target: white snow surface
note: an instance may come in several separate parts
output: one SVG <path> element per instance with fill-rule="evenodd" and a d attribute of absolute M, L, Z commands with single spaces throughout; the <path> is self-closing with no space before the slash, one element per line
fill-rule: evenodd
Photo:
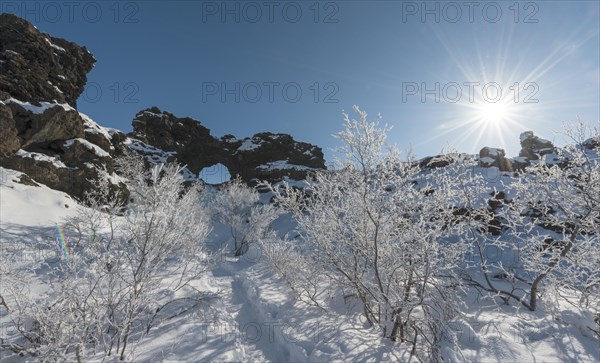
<path fill-rule="evenodd" d="M 42 184 L 38 187 L 26 185 L 17 182 L 23 173 L 0 167 L 0 239 L 3 245 L 10 239 L 10 234 L 4 234 L 8 231 L 26 232 L 30 228 L 51 226 L 61 219 L 75 213 L 78 207 L 77 203 L 68 195 L 62 192 L 51 189 Z"/>
<path fill-rule="evenodd" d="M 125 358 L 134 362 L 402 362 L 408 361 L 408 352 L 380 336 L 377 330 L 367 327 L 357 313 L 339 301 L 331 300 L 330 305 L 339 307 L 326 313 L 297 301 L 287 285 L 264 263 L 261 250 L 253 246 L 243 258 L 232 257 L 229 230 L 215 221 L 207 246 L 218 255 L 216 266 L 195 284 L 198 289 L 220 293 L 210 312 L 172 318 L 155 327 L 139 341 L 132 339 L 136 349 Z M 591 317 L 582 315 L 569 305 L 561 305 L 557 311 L 547 311 L 542 308 L 533 313 L 511 306 L 501 307 L 479 299 L 475 292 L 464 299 L 470 302 L 452 325 L 459 333 L 459 352 L 443 344 L 441 353 L 446 362 L 596 362 L 600 360 L 600 346 L 587 327 L 593 324 Z M 39 270 L 32 269 L 37 260 L 28 257 L 30 253 L 40 255 L 36 242 L 54 238 L 54 227 L 64 218 L 74 214 L 79 207 L 68 195 L 43 186 L 35 187 L 16 183 L 21 173 L 0 167 L 0 225 L 3 263 L 11 258 L 19 258 L 17 266 L 37 278 L 39 286 L 44 286 L 44 277 Z M 0 348 L 0 362 L 23 362 L 36 360 L 15 356 L 10 350 Z M 285 215 L 275 223 L 281 235 L 293 229 L 294 223 Z M 9 315 L 0 307 L 0 334 L 7 339 Z M 119 362 L 117 355 L 106 358 L 96 354 L 85 361 L 94 362 Z M 499 186 L 511 180 L 499 174 L 497 180 L 490 177 L 489 186 Z M 44 251 L 43 256 L 55 256 L 61 252 L 57 251 Z M 474 172 L 491 171 L 474 166 Z M 138 143 L 135 147 L 146 147 Z M 295 182 L 300 186 L 306 182 Z"/>

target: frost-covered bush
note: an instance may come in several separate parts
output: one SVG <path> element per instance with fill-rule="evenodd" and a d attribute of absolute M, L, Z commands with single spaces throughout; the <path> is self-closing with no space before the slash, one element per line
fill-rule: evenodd
<path fill-rule="evenodd" d="M 542 300 L 549 311 L 566 302 L 578 307 L 592 318 L 600 315 L 600 143 L 599 129 L 586 129 L 583 124 L 568 125 L 562 133 L 568 140 L 567 146 L 556 149 L 555 153 L 542 156 L 525 169 L 506 179 L 506 185 L 501 185 L 506 199 L 495 203 L 494 212 L 503 224 L 503 233 L 496 238 L 481 233 L 482 221 L 481 215 L 471 213 L 462 217 L 463 239 L 470 241 L 470 252 L 474 257 L 465 276 L 469 284 L 484 292 L 483 297 L 500 300 L 507 304 L 513 301 L 531 311 L 539 310 Z M 467 179 L 457 179 L 457 184 L 468 201 L 467 209 L 474 212 L 490 194 L 490 188 L 480 176 L 472 175 Z M 600 337 L 600 323 L 596 329 L 596 334 Z"/>
<path fill-rule="evenodd" d="M 569 139 L 569 145 L 557 150 L 556 156 L 543 158 L 526 169 L 508 188 L 514 193 L 513 207 L 507 210 L 506 215 L 511 227 L 511 236 L 519 247 L 519 261 L 524 271 L 522 278 L 527 282 L 524 295 L 525 305 L 532 310 L 536 310 L 539 297 L 545 293 L 549 295 L 564 293 L 566 297 L 577 290 L 581 304 L 595 313 L 600 313 L 600 243 L 598 239 L 600 234 L 600 150 L 598 146 L 592 148 L 588 141 L 600 139 L 599 129 L 587 130 L 583 124 L 568 125 L 563 133 Z"/>
<path fill-rule="evenodd" d="M 412 355 L 436 357 L 440 339 L 452 330 L 445 325 L 457 312 L 456 287 L 460 282 L 455 273 L 455 268 L 462 260 L 467 246 L 458 240 L 449 243 L 445 238 L 452 234 L 457 225 L 452 223 L 452 202 L 461 195 L 452 186 L 454 180 L 444 173 L 424 173 L 410 157 L 403 159 L 398 151 L 386 144 L 387 128 L 378 126 L 378 122 L 368 122 L 366 113 L 355 107 L 359 120 L 351 119 L 345 114 L 345 130 L 336 135 L 344 145 L 338 150 L 342 155 L 336 171 L 319 171 L 307 185 L 308 193 L 292 188 L 271 186 L 276 202 L 293 216 L 305 246 L 302 251 L 288 240 L 265 247 L 269 262 L 288 282 L 304 301 L 327 308 L 325 288 L 333 288 L 329 293 L 341 294 L 358 302 L 368 323 L 379 328 L 384 336 L 409 348 Z M 319 279 L 331 281 L 334 286 L 318 286 Z"/>
<path fill-rule="evenodd" d="M 184 186 L 180 166 L 173 164 L 161 164 L 146 168 L 141 157 L 130 155 L 119 160 L 119 167 L 132 195 L 129 205 L 122 205 L 110 191 L 110 180 L 95 180 L 95 190 L 87 194 L 85 203 L 88 207 L 79 207 L 77 215 L 65 221 L 63 230 L 70 237 L 68 251 L 58 263 L 48 266 L 47 288 L 36 296 L 26 291 L 14 291 L 15 308 L 12 312 L 14 325 L 23 334 L 22 351 L 49 361 L 75 358 L 80 361 L 88 354 L 118 355 L 122 361 L 132 351 L 130 342 L 142 339 L 151 329 L 170 317 L 187 313 L 205 302 L 207 296 L 194 286 L 194 281 L 207 270 L 209 262 L 203 243 L 210 230 L 209 218 L 200 202 L 198 186 Z"/>
<path fill-rule="evenodd" d="M 248 186 L 238 177 L 224 185 L 222 189 L 217 192 L 212 202 L 218 221 L 228 227 L 234 246 L 234 250 L 235 256 L 241 256 L 247 251 L 251 243 L 255 243 L 264 238 L 271 232 L 270 225 L 276 219 L 278 215 L 271 205 L 263 205 L 259 203 L 259 194 L 255 189 Z"/>

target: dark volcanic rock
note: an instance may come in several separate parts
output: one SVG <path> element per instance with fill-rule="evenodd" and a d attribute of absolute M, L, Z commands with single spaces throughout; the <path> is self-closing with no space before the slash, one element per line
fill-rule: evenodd
<path fill-rule="evenodd" d="M 132 123 L 133 129 L 131 136 L 141 141 L 166 151 L 173 151 L 177 153 L 177 159 L 195 173 L 199 173 L 202 168 L 222 162 L 227 158 L 219 140 L 210 135 L 210 130 L 202 125 L 197 121 L 187 117 L 179 118 L 168 112 L 164 112 L 154 107 L 138 113 Z"/>
<path fill-rule="evenodd" d="M 19 103 L 10 102 L 6 105 L 11 109 L 15 125 L 22 148 L 35 144 L 46 143 L 57 140 L 65 140 L 73 138 L 84 137 L 84 130 L 83 121 L 76 110 L 69 109 L 67 110 L 59 105 L 48 108 L 41 113 L 35 113 L 22 107 Z"/>
<path fill-rule="evenodd" d="M 81 47 L 76 44 L 41 32 L 28 22 L 14 15 L 5 13 L 0 15 L 0 81 L 1 99 L 6 99 L 7 94 L 19 100 L 28 102 L 55 101 L 76 107 L 76 100 L 83 91 L 87 78 L 86 74 L 92 69 L 95 60 L 85 47 Z"/>
<path fill-rule="evenodd" d="M 439 168 L 447 166 L 451 164 L 454 160 L 450 157 L 447 155 L 436 155 L 438 156 L 434 156 L 426 157 L 424 158 L 419 161 L 419 167 L 428 169 Z"/>
<path fill-rule="evenodd" d="M 263 180 L 277 180 L 285 176 L 295 179 L 303 179 L 310 170 L 317 169 L 325 169 L 325 165 L 322 150 L 318 147 L 307 143 L 295 141 L 289 134 L 256 133 L 252 138 L 244 138 L 239 146 L 235 143 L 230 143 L 228 149 L 231 151 L 228 168 L 246 180 L 257 178 Z"/>
<path fill-rule="evenodd" d="M 497 167 L 502 171 L 513 171 L 513 166 L 511 160 L 507 159 L 504 149 L 485 147 L 480 150 L 479 155 L 479 165 L 483 167 L 489 167 L 493 166 Z"/>
<path fill-rule="evenodd" d="M 44 184 L 49 187 L 56 190 L 62 191 L 80 200 L 83 200 L 86 192 L 93 190 L 94 186 L 91 181 L 100 178 L 99 169 L 90 164 L 79 167 L 80 168 L 61 166 L 59 162 L 54 161 L 59 159 L 38 154 L 26 153 L 19 153 L 7 158 L 0 159 L 0 166 L 22 172 L 26 174 L 37 182 Z M 123 202 L 127 199 L 129 194 L 124 184 L 120 183 L 119 185 L 112 185 L 112 192 L 119 196 Z"/>
<path fill-rule="evenodd" d="M 13 154 L 20 148 L 20 144 L 11 109 L 0 102 L 0 158 Z"/>
<path fill-rule="evenodd" d="M 539 156 L 548 154 L 555 153 L 556 149 L 551 141 L 540 138 L 534 135 L 533 131 L 527 131 L 520 134 L 520 143 L 522 148 L 518 156 L 526 157 L 530 160 L 538 160 Z"/>
<path fill-rule="evenodd" d="M 191 118 L 179 118 L 168 112 L 163 112 L 155 107 L 139 112 L 132 123 L 134 130 L 129 136 L 166 151 L 175 152 L 179 162 L 186 165 L 193 173 L 197 174 L 204 168 L 220 163 L 226 166 L 233 177 L 238 175 L 248 182 L 254 179 L 278 180 L 285 176 L 295 179 L 304 178 L 309 171 L 315 169 L 325 169 L 323 154 L 320 148 L 310 144 L 296 141 L 288 134 L 258 133 L 252 137 L 240 140 L 231 135 L 227 135 L 219 139 L 212 136 L 210 130 Z"/>
<path fill-rule="evenodd" d="M 238 175 L 248 182 L 256 178 L 274 181 L 283 177 L 304 178 L 310 170 L 325 168 L 322 150 L 314 145 L 295 141 L 290 135 L 262 133 L 240 140 L 230 135 L 219 139 L 212 136 L 209 129 L 191 118 L 179 118 L 170 113 L 154 108 L 141 111 L 135 118 L 130 139 L 120 131 L 104 129 L 76 110 L 76 100 L 83 91 L 88 74 L 96 61 L 85 47 L 42 33 L 26 21 L 11 14 L 0 14 L 0 165 L 25 173 L 36 181 L 80 199 L 93 188 L 91 181 L 104 175 L 104 170 L 110 174 L 114 171 L 114 158 L 132 150 L 144 155 L 149 163 L 175 161 L 187 165 L 186 178 L 192 179 L 204 168 L 222 162 L 234 176 Z M 126 191 L 123 185 L 114 185 L 115 191 L 125 197 Z"/>
<path fill-rule="evenodd" d="M 84 166 L 87 163 L 93 164 L 100 167 L 105 167 L 110 174 L 114 171 L 114 162 L 110 155 L 98 146 L 89 142 L 84 139 L 72 139 L 65 142 L 61 143 L 60 148 L 62 152 L 60 155 L 61 161 L 63 161 L 67 166 L 77 168 Z"/>

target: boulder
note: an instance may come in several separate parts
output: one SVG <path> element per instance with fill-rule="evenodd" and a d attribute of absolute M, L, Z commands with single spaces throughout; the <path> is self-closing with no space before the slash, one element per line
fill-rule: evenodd
<path fill-rule="evenodd" d="M 530 165 L 530 162 L 528 158 L 527 157 L 519 156 L 520 157 L 516 157 L 512 158 L 512 164 L 514 169 L 517 170 L 523 170 Z"/>
<path fill-rule="evenodd" d="M 519 154 L 520 157 L 525 157 L 531 160 L 538 160 L 540 156 L 555 153 L 556 150 L 552 142 L 534 135 L 533 131 L 527 131 L 520 134 L 520 143 L 522 148 Z"/>
<path fill-rule="evenodd" d="M 78 112 L 70 107 L 61 105 L 45 103 L 38 107 L 12 100 L 8 102 L 5 102 L 12 112 L 15 126 L 20 141 L 21 147 L 25 148 L 30 145 L 37 144 L 45 144 L 57 140 L 65 140 L 73 138 L 84 137 L 84 132 L 83 121 Z"/>
<path fill-rule="evenodd" d="M 479 166 L 484 167 L 490 167 L 494 166 L 499 168 L 501 172 L 502 171 L 513 171 L 513 166 L 511 160 L 507 159 L 504 149 L 496 148 L 485 147 L 480 150 L 479 155 Z"/>

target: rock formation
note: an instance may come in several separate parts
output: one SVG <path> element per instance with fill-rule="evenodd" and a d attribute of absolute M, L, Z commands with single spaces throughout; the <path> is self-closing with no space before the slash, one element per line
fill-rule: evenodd
<path fill-rule="evenodd" d="M 520 134 L 520 143 L 522 148 L 519 154 L 520 157 L 525 157 L 531 160 L 538 160 L 540 156 L 555 153 L 555 148 L 552 142 L 548 140 L 546 140 L 534 135 L 533 131 L 527 131 Z"/>
<path fill-rule="evenodd" d="M 0 81 L 0 91 L 16 99 L 26 102 L 51 102 L 66 103 L 76 108 L 76 100 L 83 91 L 87 80 L 87 74 L 92 68 L 95 62 L 93 57 L 86 49 L 66 40 L 52 37 L 39 31 L 33 25 L 13 14 L 0 14 Z M 0 99 L 4 99 L 4 95 L 0 94 Z"/>
<path fill-rule="evenodd" d="M 479 165 L 482 167 L 490 167 L 494 166 L 499 168 L 502 171 L 513 171 L 513 166 L 511 160 L 507 159 L 504 149 L 496 148 L 485 147 L 480 150 L 479 155 Z"/>
<path fill-rule="evenodd" d="M 198 173 L 204 168 L 219 163 L 226 165 L 233 176 L 238 175 L 250 183 L 257 179 L 276 181 L 286 176 L 298 179 L 305 178 L 309 171 L 325 168 L 322 150 L 314 145 L 295 141 L 291 136 L 283 134 L 259 133 L 250 138 L 238 139 L 230 135 L 218 139 L 210 134 L 210 130 L 191 118 L 179 118 L 168 112 L 164 112 L 155 107 L 139 112 L 132 121 L 133 132 L 127 135 L 120 131 L 104 128 L 76 109 L 76 101 L 83 91 L 88 74 L 96 61 L 85 47 L 41 32 L 26 21 L 10 14 L 0 14 L 0 166 L 20 171 L 36 181 L 80 199 L 93 188 L 92 180 L 102 177 L 114 178 L 115 167 L 114 158 L 129 150 L 145 155 L 149 163 L 173 161 L 188 165 L 183 176 L 188 180 L 197 180 Z M 124 184 L 115 181 L 113 191 L 127 199 L 127 191 Z"/>
<path fill-rule="evenodd" d="M 204 168 L 219 163 L 225 165 L 233 176 L 239 175 L 243 180 L 249 182 L 254 179 L 279 180 L 284 176 L 299 179 L 305 178 L 307 172 L 317 169 L 325 169 L 325 164 L 322 151 L 319 147 L 306 143 L 296 141 L 288 134 L 258 133 L 250 138 L 238 139 L 232 135 L 227 135 L 219 139 L 212 136 L 210 130 L 191 118 L 179 118 L 170 113 L 154 107 L 139 112 L 132 123 L 133 131 L 129 136 L 166 151 L 175 152 L 177 160 L 181 163 L 186 165 L 191 172 L 197 174 Z"/>

